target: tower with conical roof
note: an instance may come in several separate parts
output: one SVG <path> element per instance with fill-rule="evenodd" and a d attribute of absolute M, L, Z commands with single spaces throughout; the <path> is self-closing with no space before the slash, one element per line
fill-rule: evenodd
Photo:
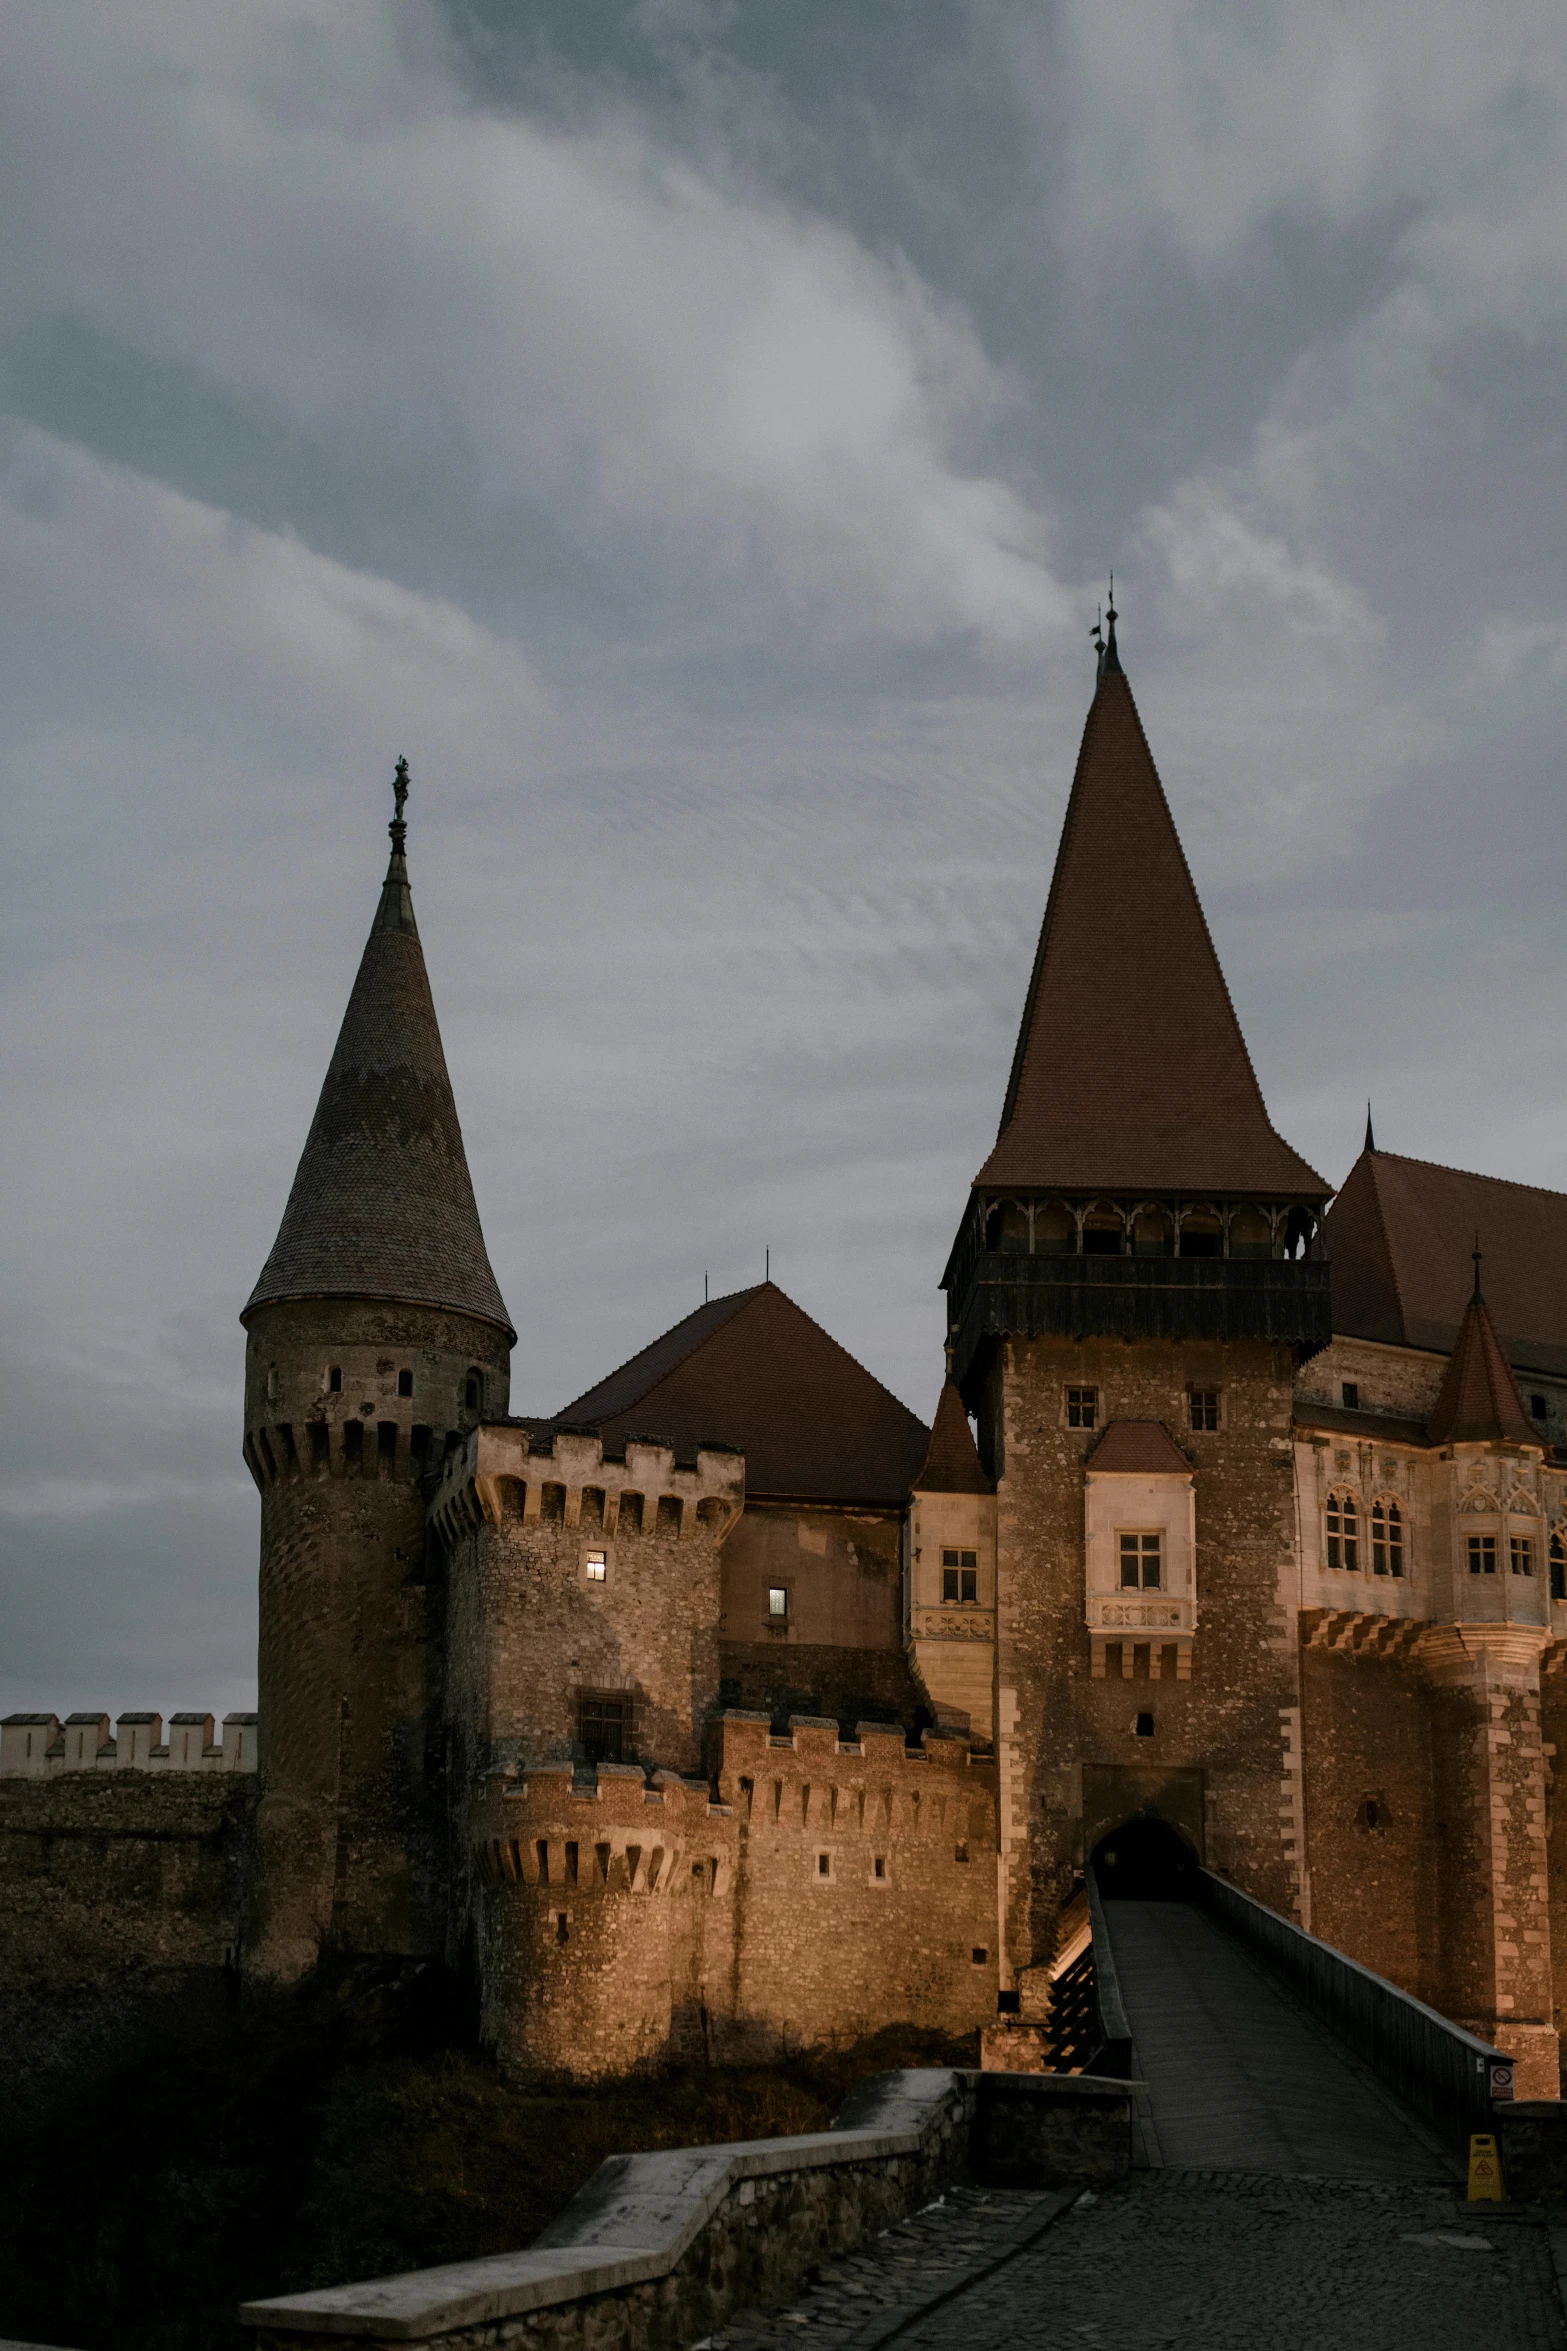
<path fill-rule="evenodd" d="M 1280 1633 L 1280 1574 L 1293 1546 L 1290 1398 L 1297 1363 L 1330 1339 L 1328 1268 L 1307 1255 L 1331 1188 L 1272 1127 L 1120 659 L 1112 604 L 993 1149 L 979 1169 L 945 1273 L 952 1374 L 979 1424 L 981 1460 L 996 1486 L 996 1723 L 1006 1788 L 1002 1982 L 1029 1998 L 1029 1971 L 1049 1965 L 1063 1902 L 1104 1837 L 1145 1811 L 1271 1904 L 1288 1910 L 1299 1893 L 1299 1857 L 1280 1830 L 1281 1726 L 1298 1706 L 1297 1671 Z"/>
<path fill-rule="evenodd" d="M 440 1951 L 445 1934 L 439 1744 L 441 1631 L 438 1589 L 427 1582 L 422 1482 L 469 1425 L 506 1412 L 513 1330 L 487 1257 L 410 893 L 406 860 L 407 763 L 398 762 L 390 866 L 276 1240 L 242 1316 L 247 1333 L 244 1455 L 262 1495 L 259 1650 L 260 1770 L 256 1896 L 246 1956 L 253 1970 L 286 1977 L 304 1971 L 323 1948 L 392 1953 Z"/>

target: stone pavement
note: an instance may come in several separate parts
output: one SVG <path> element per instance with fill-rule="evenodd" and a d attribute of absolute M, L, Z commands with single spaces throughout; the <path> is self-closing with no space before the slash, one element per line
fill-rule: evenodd
<path fill-rule="evenodd" d="M 1234 2170 L 1372 2180 L 1453 2178 L 1459 2167 L 1428 2127 L 1201 1911 L 1186 1903 L 1113 1900 L 1103 1909 L 1146 2096 L 1140 2103 L 1144 2162 L 1192 2170 Z"/>
<path fill-rule="evenodd" d="M 850 2351 L 1065 2351 L 1384 2351 L 1509 2351 L 1525 2346 L 1567 2347 L 1556 2260 L 1567 2270 L 1567 2235 L 1529 2217 L 1467 2208 L 1451 2189 L 1433 2182 L 1351 2180 L 1165 2169 L 1074 2201 L 1039 2193 L 960 2190 L 860 2251 L 833 2260 L 781 2310 L 739 2312 L 708 2341 L 714 2351 L 807 2351 L 815 2344 Z"/>

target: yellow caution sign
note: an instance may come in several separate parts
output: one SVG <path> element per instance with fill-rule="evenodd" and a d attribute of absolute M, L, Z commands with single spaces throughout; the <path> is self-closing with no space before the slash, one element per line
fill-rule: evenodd
<path fill-rule="evenodd" d="M 1489 2134 L 1472 2134 L 1469 2141 L 1468 2184 L 1467 2201 L 1472 2202 L 1490 2201 L 1501 2203 L 1506 2201 L 1496 2137 Z"/>

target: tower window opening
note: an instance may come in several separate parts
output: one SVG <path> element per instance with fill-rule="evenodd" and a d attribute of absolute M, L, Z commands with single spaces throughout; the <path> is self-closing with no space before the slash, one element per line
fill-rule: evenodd
<path fill-rule="evenodd" d="M 1471 1575 L 1496 1574 L 1496 1537 L 1488 1535 L 1470 1535 L 1467 1539 L 1468 1569 Z"/>
<path fill-rule="evenodd" d="M 885 1856 L 878 1855 L 873 1858 L 873 1878 L 877 1881 L 886 1881 L 886 1861 Z"/>
<path fill-rule="evenodd" d="M 330 1393 L 341 1393 L 343 1385 L 342 1366 L 334 1365 L 328 1368 L 327 1379 L 327 1388 Z"/>
<path fill-rule="evenodd" d="M 413 1374 L 411 1369 L 404 1368 L 398 1372 L 397 1393 L 400 1398 L 411 1398 L 413 1394 Z"/>
<path fill-rule="evenodd" d="M 1134 1735 L 1138 1737 L 1152 1737 L 1154 1733 L 1154 1716 L 1148 1712 L 1141 1712 L 1135 1717 Z"/>
<path fill-rule="evenodd" d="M 831 1878 L 831 1855 L 827 1852 L 820 1852 L 817 1856 L 817 1874 L 820 1879 Z"/>
<path fill-rule="evenodd" d="M 1514 1535 L 1510 1539 L 1510 1560 L 1511 1572 L 1515 1575 L 1530 1576 L 1534 1573 L 1533 1558 L 1533 1542 L 1531 1537 Z"/>
<path fill-rule="evenodd" d="M 603 1584 L 607 1579 L 607 1555 L 602 1549 L 596 1549 L 587 1551 L 585 1562 L 585 1574 L 587 1582 Z"/>
<path fill-rule="evenodd" d="M 1549 1555 L 1551 1596 L 1553 1600 L 1567 1600 L 1567 1545 L 1558 1531 L 1550 1537 Z"/>
<path fill-rule="evenodd" d="M 1343 1408 L 1349 1410 L 1359 1410 L 1359 1395 L 1358 1382 L 1344 1380 L 1341 1384 L 1341 1399 Z"/>
<path fill-rule="evenodd" d="M 768 1587 L 767 1610 L 769 1618 L 776 1622 L 783 1622 L 788 1616 L 788 1592 L 786 1587 Z"/>
<path fill-rule="evenodd" d="M 971 1947 L 971 1963 L 976 1966 L 985 1966 L 988 1962 L 988 1947 Z"/>
<path fill-rule="evenodd" d="M 556 1915 L 556 1940 L 558 1944 L 565 1944 L 569 1939 L 569 1926 L 567 1914 L 563 1911 Z"/>
<path fill-rule="evenodd" d="M 1547 1397 L 1540 1393 L 1532 1393 L 1530 1397 L 1530 1415 L 1537 1420 L 1544 1421 L 1548 1415 Z"/>
<path fill-rule="evenodd" d="M 1119 1538 L 1121 1588 L 1159 1590 L 1162 1585 L 1162 1535 L 1157 1532 L 1122 1533 Z"/>
<path fill-rule="evenodd" d="M 579 1736 L 585 1762 L 594 1763 L 619 1763 L 624 1761 L 627 1742 L 627 1707 L 624 1699 L 599 1693 L 583 1693 L 578 1704 Z"/>
<path fill-rule="evenodd" d="M 464 1396 L 465 1407 L 470 1410 L 478 1410 L 482 1400 L 482 1374 L 476 1371 L 470 1371 L 465 1381 Z"/>
<path fill-rule="evenodd" d="M 1092 1430 L 1097 1424 L 1098 1395 L 1095 1386 L 1068 1386 L 1066 1393 L 1067 1424 L 1069 1428 Z"/>
<path fill-rule="evenodd" d="M 1330 1493 L 1326 1506 L 1327 1565 L 1330 1570 L 1359 1571 L 1359 1525 L 1357 1504 L 1352 1494 Z"/>
<path fill-rule="evenodd" d="M 1404 1532 L 1401 1506 L 1395 1501 L 1379 1501 L 1373 1505 L 1371 1525 L 1372 1547 L 1372 1566 L 1374 1574 L 1402 1577 L 1404 1570 Z"/>
<path fill-rule="evenodd" d="M 1190 1425 L 1194 1431 L 1216 1432 L 1219 1428 L 1220 1392 L 1217 1388 L 1194 1388 L 1189 1391 Z"/>

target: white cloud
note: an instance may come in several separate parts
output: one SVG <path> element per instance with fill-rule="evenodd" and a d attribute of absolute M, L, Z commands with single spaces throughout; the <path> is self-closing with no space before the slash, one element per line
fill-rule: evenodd
<path fill-rule="evenodd" d="M 760 581 L 849 625 L 919 641 L 957 631 L 1006 651 L 1067 625 L 1038 516 L 1000 480 L 959 461 L 958 449 L 1002 399 L 973 331 L 897 260 L 872 257 L 845 230 L 664 156 L 624 118 L 572 133 L 477 111 L 441 70 L 425 10 L 356 0 L 305 0 L 217 15 L 170 3 L 154 9 L 13 15 L 0 28 L 13 218 L 25 227 L 9 273 L 14 302 L 71 309 L 345 450 L 385 462 L 462 457 L 484 497 L 505 506 L 542 496 L 566 503 L 581 529 L 628 524 L 695 536 L 683 568 Z"/>

